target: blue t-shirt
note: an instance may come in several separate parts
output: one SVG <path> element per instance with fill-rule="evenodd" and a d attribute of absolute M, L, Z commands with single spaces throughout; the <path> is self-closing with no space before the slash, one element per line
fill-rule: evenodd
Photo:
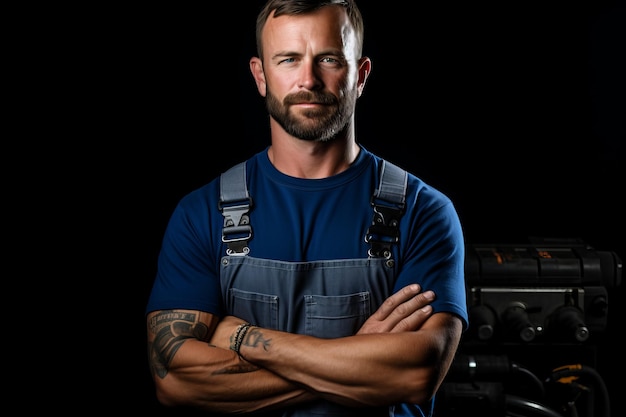
<path fill-rule="evenodd" d="M 322 260 L 367 258 L 369 245 L 364 238 L 373 218 L 372 195 L 377 186 L 382 159 L 362 147 L 357 160 L 346 170 L 329 178 L 307 179 L 291 177 L 280 172 L 269 161 L 266 148 L 246 162 L 249 192 L 254 202 L 249 216 L 254 234 L 249 242 L 250 257 L 296 262 Z M 172 214 L 166 229 L 158 259 L 157 273 L 145 312 L 169 309 L 199 310 L 222 316 L 226 314 L 221 298 L 220 275 L 220 260 L 226 253 L 226 246 L 222 241 L 223 217 L 218 206 L 220 190 L 218 178 L 183 197 Z M 459 316 L 467 329 L 468 321 L 464 275 L 464 241 L 460 220 L 451 200 L 441 192 L 409 173 L 405 212 L 400 222 L 399 243 L 393 248 L 398 272 L 393 292 L 411 283 L 419 283 L 424 290 L 432 289 L 437 298 L 432 304 L 435 312 L 451 312 Z"/>

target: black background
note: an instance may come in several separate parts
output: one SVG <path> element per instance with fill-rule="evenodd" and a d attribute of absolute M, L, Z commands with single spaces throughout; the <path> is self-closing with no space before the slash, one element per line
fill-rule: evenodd
<path fill-rule="evenodd" d="M 357 140 L 367 148 L 409 170 L 449 195 L 458 208 L 468 243 L 527 243 L 529 236 L 582 239 L 598 250 L 613 251 L 622 259 L 626 258 L 625 231 L 625 87 L 624 34 L 626 18 L 623 5 L 607 1 L 564 4 L 498 3 L 443 5 L 386 3 L 360 1 L 366 24 L 365 54 L 373 60 L 373 71 L 357 107 Z M 130 360 L 132 372 L 119 387 L 127 387 L 120 398 L 148 411 L 162 411 L 156 403 L 147 370 L 143 310 L 155 272 L 160 241 L 169 216 L 177 201 L 185 194 L 208 181 L 233 164 L 254 154 L 270 144 L 265 110 L 248 69 L 248 59 L 254 52 L 254 19 L 262 1 L 233 2 L 231 10 L 202 10 L 165 7 L 122 14 L 110 28 L 116 39 L 115 61 L 103 64 L 112 77 L 101 85 L 104 93 L 114 95 L 117 103 L 107 116 L 118 120 L 102 129 L 107 137 L 121 137 L 118 149 L 103 137 L 102 148 L 124 179 L 116 184 L 117 210 L 131 223 L 121 238 L 130 248 L 121 254 L 126 265 L 122 286 L 133 316 Z M 614 416 L 622 409 L 619 387 L 623 371 L 620 326 L 626 300 L 623 285 L 609 290 L 609 324 L 605 333 L 591 338 L 599 350 L 597 367 L 610 389 Z"/>

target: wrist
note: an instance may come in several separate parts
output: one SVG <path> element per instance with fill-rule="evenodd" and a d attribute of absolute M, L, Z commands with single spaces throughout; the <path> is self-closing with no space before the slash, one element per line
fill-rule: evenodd
<path fill-rule="evenodd" d="M 249 330 L 253 326 L 249 323 L 245 322 L 236 327 L 235 331 L 231 337 L 230 349 L 232 350 L 240 356 L 240 349 L 245 337 Z"/>

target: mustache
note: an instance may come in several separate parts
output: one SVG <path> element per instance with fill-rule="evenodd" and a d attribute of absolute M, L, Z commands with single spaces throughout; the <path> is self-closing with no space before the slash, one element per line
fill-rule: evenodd
<path fill-rule="evenodd" d="M 331 105 L 337 103 L 336 97 L 330 94 L 325 94 L 321 92 L 302 91 L 297 93 L 286 96 L 283 101 L 285 105 L 291 105 L 305 103 L 313 103 L 327 105 Z"/>

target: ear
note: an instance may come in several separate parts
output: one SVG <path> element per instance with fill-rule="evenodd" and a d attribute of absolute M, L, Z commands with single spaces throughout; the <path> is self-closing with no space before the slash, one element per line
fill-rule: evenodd
<path fill-rule="evenodd" d="M 366 82 L 372 69 L 372 63 L 369 57 L 364 56 L 359 59 L 358 68 L 358 78 L 357 82 L 358 94 L 359 98 L 362 95 Z"/>
<path fill-rule="evenodd" d="M 259 94 L 264 97 L 266 96 L 266 82 L 261 59 L 257 57 L 251 57 L 249 64 L 250 70 L 254 79 L 256 83 Z"/>

